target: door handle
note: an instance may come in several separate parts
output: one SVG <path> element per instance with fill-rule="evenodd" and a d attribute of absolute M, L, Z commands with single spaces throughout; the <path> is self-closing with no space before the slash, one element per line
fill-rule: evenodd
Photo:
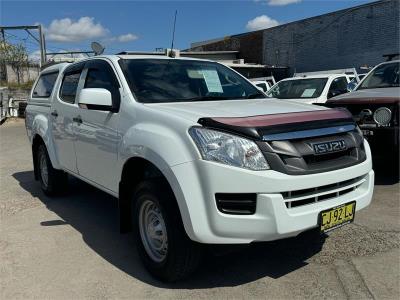
<path fill-rule="evenodd" d="M 73 121 L 80 124 L 83 122 L 81 117 L 79 116 L 75 117 L 74 116 Z"/>
<path fill-rule="evenodd" d="M 56 110 L 55 110 L 51 112 L 51 115 L 55 117 L 58 117 L 58 114 Z"/>

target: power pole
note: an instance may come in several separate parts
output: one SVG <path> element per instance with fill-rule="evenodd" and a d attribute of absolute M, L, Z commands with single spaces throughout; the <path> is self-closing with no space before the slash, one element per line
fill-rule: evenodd
<path fill-rule="evenodd" d="M 45 39 L 44 34 L 42 30 L 42 26 L 40 25 L 38 25 L 39 35 L 40 43 L 41 61 L 41 68 L 46 62 L 46 50 Z"/>
<path fill-rule="evenodd" d="M 4 31 L 7 30 L 24 30 L 31 36 L 39 43 L 41 56 L 41 61 L 40 66 L 43 66 L 46 62 L 46 50 L 45 39 L 43 31 L 41 25 L 30 25 L 26 26 L 0 26 L 0 31 L 2 32 L 3 38 L 4 40 Z M 39 31 L 39 39 L 30 32 L 31 28 Z"/>
<path fill-rule="evenodd" d="M 0 81 L 7 82 L 7 66 L 5 60 L 3 60 L 1 61 L 0 70 L 1 74 L 0 75 Z M 0 39 L 0 46 L 4 48 L 5 49 L 1 49 L 2 51 L 5 50 L 6 45 L 5 40 L 4 29 L 0 29 L 0 34 L 1 32 Z"/>

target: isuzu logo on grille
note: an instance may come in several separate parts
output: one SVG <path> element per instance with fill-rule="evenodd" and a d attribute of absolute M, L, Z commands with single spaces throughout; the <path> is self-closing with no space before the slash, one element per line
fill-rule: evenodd
<path fill-rule="evenodd" d="M 315 154 L 324 154 L 341 151 L 348 149 L 344 140 L 336 140 L 338 141 L 333 141 L 318 143 L 312 144 Z"/>

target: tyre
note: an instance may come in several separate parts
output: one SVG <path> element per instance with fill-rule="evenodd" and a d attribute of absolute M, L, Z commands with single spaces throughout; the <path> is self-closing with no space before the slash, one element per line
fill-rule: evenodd
<path fill-rule="evenodd" d="M 67 184 L 68 178 L 66 173 L 60 170 L 54 169 L 50 160 L 46 147 L 43 144 L 38 147 L 37 156 L 37 163 L 39 179 L 42 189 L 45 194 L 50 196 L 59 194 L 65 191 Z"/>
<path fill-rule="evenodd" d="M 163 281 L 173 282 L 185 278 L 196 269 L 200 261 L 202 252 L 201 245 L 190 240 L 185 231 L 182 222 L 178 206 L 172 192 L 167 185 L 162 181 L 146 181 L 139 184 L 133 196 L 132 213 L 132 222 L 136 245 L 140 256 L 147 270 L 155 277 Z"/>

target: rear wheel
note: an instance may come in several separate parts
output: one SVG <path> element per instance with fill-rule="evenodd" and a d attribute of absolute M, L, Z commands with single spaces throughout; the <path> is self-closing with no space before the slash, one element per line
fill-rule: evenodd
<path fill-rule="evenodd" d="M 190 240 L 186 234 L 181 220 L 180 213 L 173 194 L 165 183 L 161 181 L 145 181 L 140 183 L 133 196 L 132 217 L 135 238 L 138 251 L 145 266 L 153 276 L 164 281 L 174 281 L 185 278 L 196 269 L 201 257 L 201 245 Z"/>
<path fill-rule="evenodd" d="M 42 189 L 46 195 L 55 195 L 65 191 L 67 183 L 68 178 L 66 173 L 60 170 L 54 169 L 51 163 L 46 147 L 43 144 L 38 147 L 37 155 L 36 160 L 37 158 L 37 164 L 40 184 Z"/>

